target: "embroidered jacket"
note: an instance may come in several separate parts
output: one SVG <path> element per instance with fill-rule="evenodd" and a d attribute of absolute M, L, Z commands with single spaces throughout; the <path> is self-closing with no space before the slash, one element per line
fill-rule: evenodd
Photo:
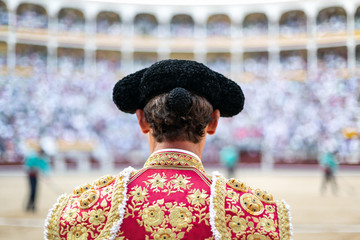
<path fill-rule="evenodd" d="M 117 177 L 108 175 L 99 179 L 92 184 L 88 184 L 75 188 L 73 194 L 65 194 L 59 197 L 58 201 L 50 211 L 45 226 L 45 239 L 62 239 L 75 240 L 110 239 L 114 240 L 137 239 L 209 239 L 274 240 L 286 240 L 291 239 L 290 211 L 285 201 L 275 201 L 270 193 L 257 189 L 252 189 L 236 179 L 227 180 L 219 174 L 215 173 L 211 176 L 206 173 L 199 158 L 194 154 L 182 150 L 166 149 L 152 154 L 146 162 L 143 169 L 137 171 L 131 168 L 124 169 Z"/>

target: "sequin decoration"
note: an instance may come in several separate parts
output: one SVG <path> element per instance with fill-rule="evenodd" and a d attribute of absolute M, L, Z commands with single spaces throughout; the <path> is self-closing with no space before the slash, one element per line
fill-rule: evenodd
<path fill-rule="evenodd" d="M 238 191 L 245 192 L 247 192 L 249 188 L 247 187 L 245 183 L 239 181 L 233 178 L 232 178 L 228 181 L 228 185 L 232 188 Z"/>
<path fill-rule="evenodd" d="M 244 209 L 246 211 L 251 214 L 256 216 L 262 214 L 264 210 L 264 206 L 260 200 L 254 195 L 248 193 L 244 193 L 240 198 L 240 201 L 241 205 Z"/>
<path fill-rule="evenodd" d="M 268 193 L 265 191 L 258 189 L 256 189 L 255 192 L 256 196 L 263 202 L 268 203 L 274 203 L 273 196 L 272 194 Z"/>
<path fill-rule="evenodd" d="M 95 180 L 94 186 L 95 184 L 95 188 L 100 188 L 104 187 L 108 185 L 113 181 L 114 181 L 115 177 L 111 175 L 107 175 L 105 176 L 104 176 L 100 178 L 96 181 Z"/>
<path fill-rule="evenodd" d="M 88 190 L 93 188 L 94 187 L 90 184 L 85 184 L 81 186 L 75 188 L 73 192 L 73 195 L 78 197 L 79 196 L 84 192 Z"/>
<path fill-rule="evenodd" d="M 79 208 L 83 209 L 87 209 L 91 207 L 96 203 L 99 198 L 99 193 L 97 190 L 91 189 L 90 189 L 81 194 L 81 195 L 78 200 L 79 206 Z"/>

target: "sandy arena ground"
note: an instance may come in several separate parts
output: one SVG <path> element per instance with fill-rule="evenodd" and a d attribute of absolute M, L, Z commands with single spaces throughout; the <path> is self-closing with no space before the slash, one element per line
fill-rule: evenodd
<path fill-rule="evenodd" d="M 237 172 L 238 178 L 253 187 L 261 188 L 273 194 L 276 199 L 285 199 L 292 208 L 292 221 L 294 229 L 293 239 L 298 240 L 360 240 L 360 171 L 340 171 L 337 177 L 339 188 L 338 194 L 334 196 L 331 192 L 329 187 L 324 195 L 320 195 L 321 173 L 316 170 L 278 170 L 271 172 L 262 172 L 258 170 L 243 170 Z M 105 174 L 100 172 L 81 174 L 73 172 L 61 174 L 53 173 L 48 179 L 44 179 L 40 182 L 38 198 L 38 211 L 34 213 L 25 212 L 24 207 L 28 191 L 28 183 L 24 174 L 20 171 L 5 171 L 0 168 L 0 187 L 1 191 L 0 204 L 0 239 L 13 240 L 18 240 L 22 239 L 31 240 L 43 239 L 43 224 L 49 208 L 55 203 L 58 195 L 64 192 L 72 192 L 73 187 L 91 181 Z"/>

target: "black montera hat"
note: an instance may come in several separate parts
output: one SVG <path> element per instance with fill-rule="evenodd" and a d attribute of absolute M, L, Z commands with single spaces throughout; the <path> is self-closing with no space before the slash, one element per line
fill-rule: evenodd
<path fill-rule="evenodd" d="M 203 64 L 194 61 L 184 60 L 164 60 L 156 63 L 147 68 L 138 71 L 125 77 L 117 82 L 113 90 L 113 101 L 120 110 L 127 113 L 135 113 L 137 109 L 143 109 L 149 100 L 158 95 L 169 92 L 176 88 L 183 88 L 193 93 L 206 98 L 212 105 L 214 109 L 219 109 L 221 117 L 231 117 L 242 111 L 244 104 L 244 95 L 239 85 L 221 74 L 210 69 Z"/>

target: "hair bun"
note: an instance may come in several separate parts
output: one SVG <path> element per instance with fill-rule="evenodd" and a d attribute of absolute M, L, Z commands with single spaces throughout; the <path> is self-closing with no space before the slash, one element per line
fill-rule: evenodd
<path fill-rule="evenodd" d="M 190 108 L 192 105 L 192 101 L 190 93 L 185 89 L 180 87 L 177 87 L 170 91 L 170 92 L 166 101 L 166 106 L 169 110 L 179 114 L 185 114 L 189 112 Z"/>

